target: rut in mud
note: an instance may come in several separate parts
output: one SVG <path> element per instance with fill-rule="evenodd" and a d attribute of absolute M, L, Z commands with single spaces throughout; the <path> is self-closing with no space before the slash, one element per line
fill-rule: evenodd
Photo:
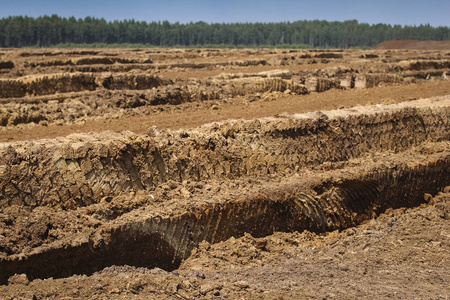
<path fill-rule="evenodd" d="M 26 227 L 17 227 L 18 236 L 0 244 L 3 253 L 0 262 L 2 285 L 15 273 L 26 273 L 29 279 L 68 276 L 75 274 L 90 274 L 112 265 L 127 265 L 176 269 L 202 241 L 214 243 L 249 233 L 255 237 L 263 237 L 278 231 L 288 232 L 299 231 L 326 232 L 355 226 L 378 215 L 389 208 L 412 207 L 425 202 L 424 194 L 435 195 L 450 183 L 449 128 L 449 97 L 443 97 L 389 106 L 376 106 L 282 117 L 211 124 L 198 129 L 163 132 L 152 128 L 147 135 L 119 134 L 75 135 L 60 139 L 0 144 L 0 206 L 6 212 L 14 212 L 15 207 L 25 207 L 27 216 L 23 221 Z M 71 233 L 67 224 L 57 225 L 63 217 L 85 219 L 88 225 Z M 10 231 L 21 223 L 2 215 L 3 227 Z M 236 190 L 233 186 L 242 181 L 255 182 L 246 188 Z M 39 215 L 40 208 L 60 213 Z M 13 243 L 23 243 L 24 247 L 15 250 Z M 46 217 L 41 223 L 34 220 Z"/>

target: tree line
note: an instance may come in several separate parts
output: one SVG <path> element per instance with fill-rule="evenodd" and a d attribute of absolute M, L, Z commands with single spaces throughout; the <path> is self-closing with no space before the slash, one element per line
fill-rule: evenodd
<path fill-rule="evenodd" d="M 107 44 L 144 44 L 163 47 L 183 46 L 188 47 L 211 45 L 245 46 L 249 47 L 287 45 L 304 45 L 309 47 L 332 48 L 372 47 L 386 40 L 450 40 L 450 28 L 446 26 L 433 27 L 428 24 L 417 26 L 407 26 L 383 24 L 376 24 L 372 25 L 354 20 L 339 22 L 319 21 L 321 20 L 271 23 L 217 23 L 193 22 L 184 24 L 165 21 L 156 22 L 134 21 L 136 20 L 108 21 L 102 18 L 87 17 L 83 19 L 66 18 L 54 15 L 35 18 L 26 16 L 11 16 L 0 19 L 0 47 L 47 47 L 59 44 L 92 44 L 96 43 Z"/>

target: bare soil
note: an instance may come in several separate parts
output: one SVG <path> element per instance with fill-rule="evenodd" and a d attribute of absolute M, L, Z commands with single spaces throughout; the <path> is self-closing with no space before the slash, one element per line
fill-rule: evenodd
<path fill-rule="evenodd" d="M 0 286 L 0 291 L 4 299 L 24 298 L 51 299 L 63 298 L 122 299 L 189 299 L 197 298 L 214 299 L 218 298 L 237 299 L 368 299 L 374 296 L 384 299 L 409 299 L 413 298 L 446 299 L 450 293 L 447 283 L 450 279 L 448 268 L 450 241 L 450 195 L 446 193 L 434 198 L 431 204 L 411 209 L 403 208 L 389 211 L 363 225 L 340 232 L 336 231 L 321 235 L 305 231 L 301 233 L 276 233 L 263 238 L 255 238 L 249 235 L 215 244 L 201 243 L 189 259 L 183 262 L 179 270 L 174 272 L 167 272 L 163 270 L 131 267 L 109 267 L 90 276 L 74 276 L 67 278 L 29 281 L 24 275 L 17 275 L 10 279 L 9 286 Z"/>
<path fill-rule="evenodd" d="M 17 126 L 0 130 L 0 142 L 34 139 L 52 138 L 68 135 L 72 133 L 84 133 L 107 130 L 117 132 L 128 130 L 137 133 L 145 133 L 150 127 L 155 126 L 161 129 L 177 129 L 197 127 L 207 123 L 235 119 L 248 119 L 273 116 L 284 113 L 302 113 L 319 110 L 328 110 L 342 108 L 349 108 L 359 105 L 364 105 L 380 103 L 385 104 L 390 104 L 417 99 L 450 94 L 450 83 L 443 81 L 435 81 L 433 82 L 424 82 L 402 86 L 386 86 L 376 87 L 369 90 L 331 90 L 321 93 L 305 95 L 299 100 L 298 96 L 278 95 L 276 101 L 272 100 L 262 103 L 258 101 L 238 103 L 223 103 L 213 102 L 206 105 L 198 104 L 189 104 L 182 107 L 163 107 L 163 111 L 143 116 L 128 116 L 109 118 L 100 118 L 96 120 L 89 120 L 75 124 L 51 124 L 44 126 Z"/>
<path fill-rule="evenodd" d="M 450 41 L 428 41 L 406 40 L 395 40 L 393 41 L 389 41 L 383 42 L 378 45 L 373 49 L 378 50 L 396 50 L 400 49 L 407 50 L 450 50 Z"/>
<path fill-rule="evenodd" d="M 206 123 L 231 119 L 247 119 L 271 116 L 282 113 L 303 113 L 309 111 L 336 109 L 342 107 L 380 103 L 386 104 L 450 94 L 448 80 L 442 80 L 450 69 L 450 56 L 441 51 L 347 51 L 339 58 L 320 58 L 322 53 L 292 50 L 217 50 L 213 51 L 165 50 L 144 50 L 138 51 L 120 50 L 88 51 L 13 50 L 5 49 L 3 59 L 14 64 L 15 68 L 3 70 L 1 83 L 6 98 L 1 99 L 0 142 L 34 139 L 52 138 L 73 133 L 110 130 L 117 132 L 128 130 L 137 133 L 144 133 L 151 125 L 163 129 L 174 129 L 196 127 Z M 116 62 L 104 65 L 96 56 L 107 59 L 114 57 Z M 111 84 L 112 80 L 122 80 L 121 86 Z M 295 92 L 295 88 L 303 85 L 307 89 Z M 74 66 L 58 63 L 73 62 Z M 79 70 L 75 66 L 87 66 Z M 390 76 L 397 76 L 394 82 Z M 17 98 L 18 90 L 21 96 Z"/>
<path fill-rule="evenodd" d="M 332 299 L 413 298 L 446 299 L 450 296 L 448 263 L 450 246 L 450 80 L 450 57 L 448 51 L 420 50 L 325 50 L 111 49 L 87 50 L 4 49 L 0 66 L 0 294 L 2 299 L 58 299 L 62 298 L 123 299 Z"/>

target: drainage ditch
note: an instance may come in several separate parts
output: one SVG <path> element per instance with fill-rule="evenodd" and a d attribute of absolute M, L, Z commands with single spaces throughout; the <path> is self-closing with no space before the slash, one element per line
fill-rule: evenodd
<path fill-rule="evenodd" d="M 44 278 L 60 278 L 78 274 L 91 274 L 111 265 L 127 265 L 152 268 L 157 267 L 170 271 L 176 269 L 198 244 L 203 241 L 214 243 L 249 233 L 255 237 L 263 237 L 278 231 L 289 232 L 307 230 L 318 233 L 344 229 L 355 226 L 376 216 L 389 208 L 408 207 L 416 206 L 424 202 L 424 193 L 436 194 L 450 182 L 450 156 L 444 152 L 438 158 L 431 161 L 411 164 L 399 164 L 388 167 L 379 166 L 360 175 L 344 176 L 336 182 L 331 178 L 321 185 L 305 187 L 301 182 L 281 187 L 272 191 L 236 200 L 232 200 L 214 204 L 204 204 L 187 211 L 181 211 L 172 216 L 159 216 L 147 217 L 140 215 L 126 222 L 101 228 L 88 240 L 72 246 L 60 244 L 56 247 L 32 252 L 28 255 L 12 257 L 0 261 L 0 284 L 5 284 L 9 277 L 17 273 L 25 273 L 29 279 Z"/>

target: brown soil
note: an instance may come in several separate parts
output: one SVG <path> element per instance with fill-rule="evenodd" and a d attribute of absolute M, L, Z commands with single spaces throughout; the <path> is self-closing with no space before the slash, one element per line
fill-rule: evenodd
<path fill-rule="evenodd" d="M 2 49 L 5 67 L 0 69 L 0 296 L 5 299 L 91 298 L 96 299 L 217 299 L 418 298 L 447 299 L 450 295 L 448 281 L 450 194 L 450 84 L 446 76 L 450 71 L 450 57 L 446 51 L 366 51 L 169 49 L 103 50 L 82 50 Z"/>
<path fill-rule="evenodd" d="M 417 208 L 391 210 L 366 224 L 339 232 L 335 231 L 324 235 L 318 235 L 310 232 L 278 233 L 262 238 L 254 238 L 249 235 L 215 244 L 202 243 L 189 259 L 184 262 L 177 272 L 167 272 L 163 270 L 131 267 L 110 267 L 90 276 L 74 276 L 67 278 L 29 281 L 23 274 L 10 278 L 9 285 L 0 287 L 0 293 L 4 299 L 22 298 L 27 299 L 89 298 L 94 299 L 127 299 L 131 298 L 148 299 L 213 299 L 222 297 L 228 299 L 369 299 L 375 295 L 383 299 L 404 299 L 419 298 L 446 299 L 450 294 L 448 283 L 450 275 L 446 266 L 449 259 L 450 237 L 450 194 L 446 193 L 433 199 L 431 205 L 423 205 Z"/>
<path fill-rule="evenodd" d="M 394 40 L 392 41 L 386 41 L 381 43 L 374 48 L 376 50 L 450 50 L 450 41 L 428 41 L 406 40 Z"/>
<path fill-rule="evenodd" d="M 46 126 L 22 126 L 0 129 L 0 142 L 50 138 L 68 135 L 72 133 L 86 133 L 96 131 L 107 131 L 120 132 L 124 130 L 129 130 L 136 133 L 146 133 L 150 127 L 155 126 L 161 129 L 176 129 L 196 127 L 206 123 L 235 119 L 247 119 L 274 116 L 285 113 L 303 113 L 311 111 L 344 108 L 350 108 L 354 106 L 380 103 L 389 104 L 436 96 L 450 95 L 450 84 L 445 81 L 433 81 L 400 86 L 384 86 L 373 88 L 369 90 L 333 90 L 301 96 L 278 95 L 276 100 L 248 102 L 244 100 L 239 102 L 223 103 L 213 102 L 206 105 L 195 105 L 189 104 L 182 107 L 165 107 L 163 111 L 143 116 L 127 116 L 85 121 L 77 124 L 50 124 Z"/>

